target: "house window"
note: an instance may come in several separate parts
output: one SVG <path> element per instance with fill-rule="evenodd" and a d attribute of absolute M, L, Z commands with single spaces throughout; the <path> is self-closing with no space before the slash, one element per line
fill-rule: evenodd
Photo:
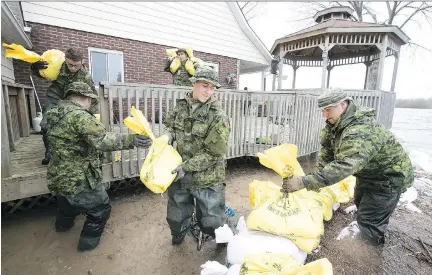
<path fill-rule="evenodd" d="M 104 49 L 89 48 L 90 71 L 94 82 L 96 87 L 98 87 L 100 82 L 106 81 L 111 82 L 124 82 L 124 73 L 123 52 L 119 51 L 106 50 Z"/>
<path fill-rule="evenodd" d="M 209 62 L 205 62 L 205 60 L 202 64 L 210 67 L 214 69 L 219 75 L 219 63 Z"/>

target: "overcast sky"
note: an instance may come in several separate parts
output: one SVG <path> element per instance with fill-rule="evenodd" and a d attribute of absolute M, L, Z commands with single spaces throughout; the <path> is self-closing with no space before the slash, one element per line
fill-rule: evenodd
<path fill-rule="evenodd" d="M 271 2 L 259 4 L 259 8 L 254 11 L 258 14 L 248 22 L 269 50 L 276 39 L 297 31 L 313 24 L 313 19 L 296 22 L 292 22 L 304 17 L 306 3 L 292 2 Z M 397 98 L 421 98 L 432 97 L 432 53 L 419 48 L 415 49 L 406 45 L 402 49 L 396 85 Z M 330 86 L 335 87 L 358 89 L 362 89 L 364 84 L 365 70 L 365 64 L 357 64 L 337 67 L 332 70 Z M 430 23 L 425 19 L 419 16 L 416 21 L 408 23 L 403 30 L 411 39 L 411 41 L 432 49 L 432 28 Z M 297 72 L 296 88 L 319 88 L 321 83 L 321 68 L 310 68 L 302 67 Z M 251 90 L 260 90 L 260 74 L 241 75 L 239 82 L 240 89 L 246 86 Z M 394 58 L 390 57 L 386 59 L 383 86 L 384 91 L 390 89 Z M 387 14 L 386 5 L 383 1 L 382 3 L 371 3 L 372 7 L 378 12 L 378 21 L 385 19 Z M 284 66 L 284 74 L 288 75 L 287 80 L 283 81 L 283 88 L 291 89 L 292 77 L 292 66 Z M 406 16 L 402 15 L 394 20 L 396 24 L 400 23 Z M 267 90 L 271 90 L 271 75 L 267 80 Z"/>

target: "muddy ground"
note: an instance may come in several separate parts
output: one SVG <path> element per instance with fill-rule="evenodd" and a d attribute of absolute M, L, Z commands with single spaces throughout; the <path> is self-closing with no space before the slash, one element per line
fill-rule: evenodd
<path fill-rule="evenodd" d="M 217 250 L 214 242 L 205 243 L 202 251 L 196 251 L 196 241 L 191 237 L 187 237 L 185 243 L 179 247 L 171 246 L 170 234 L 165 218 L 167 198 L 152 193 L 142 186 L 112 194 L 113 210 L 100 245 L 95 251 L 81 253 L 77 253 L 77 243 L 84 220 L 83 216 L 78 218 L 75 226 L 70 232 L 56 233 L 54 229 L 55 207 L 34 210 L 26 213 L 18 213 L 2 219 L 2 236 L 1 266 L 2 274 L 12 275 L 19 274 L 49 275 L 54 274 L 80 274 L 89 275 L 112 274 L 170 274 L 187 275 L 200 273 L 200 265 L 211 259 L 225 264 L 226 250 Z M 432 198 L 422 194 L 414 204 L 423 211 L 422 215 L 399 208 L 392 217 L 389 232 L 388 242 L 381 248 L 369 247 L 351 239 L 336 241 L 335 236 L 356 217 L 342 211 L 347 205 L 341 207 L 330 222 L 326 223 L 326 231 L 322 239 L 320 252 L 308 256 L 308 261 L 327 257 L 333 265 L 335 275 L 360 274 L 432 274 L 432 259 L 416 238 L 421 237 L 428 250 L 432 252 Z M 230 162 L 228 171 L 226 199 L 229 206 L 235 209 L 239 216 L 248 214 L 251 210 L 248 201 L 248 185 L 253 179 L 281 181 L 275 173 L 261 166 L 254 159 L 247 161 Z"/>

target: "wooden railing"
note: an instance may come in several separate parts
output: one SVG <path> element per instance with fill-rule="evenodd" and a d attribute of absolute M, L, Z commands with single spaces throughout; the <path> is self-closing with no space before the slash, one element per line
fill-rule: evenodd
<path fill-rule="evenodd" d="M 29 136 L 32 130 L 32 120 L 36 115 L 35 95 L 34 95 L 32 87 L 24 85 L 2 81 L 2 151 L 2 172 L 1 176 L 3 178 L 11 176 L 11 162 L 9 153 L 15 150 L 16 147 L 22 139 Z M 7 144 L 6 147 L 3 143 Z"/>
<path fill-rule="evenodd" d="M 220 101 L 230 120 L 232 130 L 229 140 L 229 151 L 226 158 L 234 158 L 244 156 L 255 156 L 257 152 L 262 152 L 266 149 L 285 143 L 292 143 L 298 146 L 300 156 L 307 155 L 318 151 L 320 147 L 319 138 L 324 122 L 317 105 L 317 96 L 323 92 L 319 89 L 291 90 L 282 90 L 274 92 L 266 92 L 240 91 L 220 89 L 216 91 L 216 95 Z M 166 113 L 173 109 L 177 100 L 184 97 L 185 93 L 192 89 L 185 87 L 143 84 L 109 83 L 101 83 L 100 89 L 101 109 L 101 119 L 108 130 L 123 133 L 130 133 L 123 123 L 123 119 L 130 114 L 131 105 L 141 110 L 148 119 L 156 136 L 167 133 L 162 123 Z M 139 175 L 139 170 L 145 157 L 146 151 L 139 149 L 108 153 L 103 169 L 105 182 Z M 385 126 L 390 129 L 395 101 L 395 93 L 380 91 L 348 90 L 348 93 L 355 101 L 361 105 L 375 108 L 377 112 L 377 120 Z"/>

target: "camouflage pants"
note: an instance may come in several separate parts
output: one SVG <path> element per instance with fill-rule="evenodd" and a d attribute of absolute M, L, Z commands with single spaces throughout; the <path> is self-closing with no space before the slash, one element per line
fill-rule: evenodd
<path fill-rule="evenodd" d="M 177 236 L 186 233 L 190 226 L 190 220 L 195 209 L 194 198 L 196 202 L 196 216 L 198 224 L 203 232 L 214 237 L 214 230 L 221 226 L 226 222 L 225 205 L 225 184 L 220 184 L 212 187 L 202 188 L 182 189 L 180 183 L 176 182 L 169 187 L 168 192 L 167 221 L 171 230 L 171 234 Z"/>
<path fill-rule="evenodd" d="M 51 108 L 55 107 L 58 103 L 59 99 L 47 96 L 45 99 L 44 105 L 42 109 L 43 118 L 40 124 L 42 131 L 43 135 L 45 132 L 45 135 L 47 130 L 46 127 L 47 127 L 46 112 L 50 110 Z"/>
<path fill-rule="evenodd" d="M 367 244 L 376 245 L 384 244 L 385 240 L 385 235 L 391 214 L 392 214 L 396 207 L 403 190 L 397 190 L 389 188 L 387 189 L 369 189 L 360 187 L 356 187 L 354 195 L 354 202 L 357 208 L 357 221 L 360 231 L 360 236 Z"/>
<path fill-rule="evenodd" d="M 81 237 L 91 237 L 100 238 L 107 221 L 110 216 L 111 208 L 108 195 L 103 185 L 101 185 L 92 190 L 87 190 L 80 193 L 74 197 L 66 196 L 57 194 L 57 213 L 55 226 L 57 231 L 65 231 L 73 227 L 76 216 L 80 214 L 85 214 L 86 218 L 81 235 Z"/>

